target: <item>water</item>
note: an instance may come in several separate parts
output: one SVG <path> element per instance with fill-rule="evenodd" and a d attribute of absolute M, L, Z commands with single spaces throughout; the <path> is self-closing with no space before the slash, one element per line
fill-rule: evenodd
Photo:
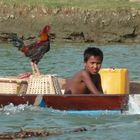
<path fill-rule="evenodd" d="M 111 113 L 107 111 L 103 113 L 97 114 L 88 113 L 84 114 L 72 113 L 65 111 L 54 110 L 50 108 L 41 108 L 25 105 L 14 106 L 11 104 L 0 109 L 0 132 L 16 132 L 23 128 L 37 128 L 46 130 L 54 134 L 47 137 L 48 140 L 112 140 L 139 140 L 140 134 L 139 130 L 140 128 L 140 117 L 139 113 L 140 111 L 139 107 L 135 103 L 132 97 L 131 100 L 131 109 L 127 112 L 122 114 L 118 113 Z M 110 67 L 121 68 L 123 67 L 128 68 L 130 80 L 140 80 L 139 67 L 140 69 L 140 63 L 138 62 L 140 57 L 140 45 L 102 45 L 98 46 L 93 44 L 52 44 L 51 49 L 44 57 L 39 64 L 39 67 L 42 73 L 47 74 L 57 74 L 57 75 L 65 78 L 70 76 L 83 67 L 83 59 L 82 55 L 85 48 L 90 46 L 94 46 L 98 47 L 102 49 L 104 53 L 104 59 L 102 67 Z M 8 44 L 0 44 L 0 65 L 1 63 L 0 74 L 1 76 L 14 75 L 27 71 L 31 71 L 31 67 L 28 59 L 15 48 Z M 86 128 L 87 131 L 79 132 L 73 132 L 74 129 L 82 127 Z M 44 140 L 47 138 L 41 138 L 27 138 L 33 140 Z"/>
<path fill-rule="evenodd" d="M 83 68 L 83 53 L 84 49 L 91 46 L 95 46 L 101 48 L 104 53 L 104 59 L 102 67 L 126 68 L 128 68 L 129 72 L 130 79 L 133 80 L 140 80 L 139 67 L 140 69 L 139 57 L 140 59 L 140 45 L 103 45 L 97 46 L 93 44 L 52 44 L 51 49 L 43 58 L 39 64 L 39 67 L 42 73 L 47 74 L 47 73 L 56 74 L 62 77 L 68 77 L 72 75 L 80 69 Z M 31 71 L 31 67 L 29 61 L 30 60 L 26 57 L 20 52 L 9 44 L 0 44 L 0 65 L 1 63 L 0 75 L 6 75 L 4 76 L 11 75 L 17 75 L 20 73 L 27 71 Z"/>
<path fill-rule="evenodd" d="M 137 102 L 137 98 L 139 97 L 136 97 L 140 95 L 129 95 L 129 113 L 134 114 L 140 114 L 140 107 L 138 103 Z"/>

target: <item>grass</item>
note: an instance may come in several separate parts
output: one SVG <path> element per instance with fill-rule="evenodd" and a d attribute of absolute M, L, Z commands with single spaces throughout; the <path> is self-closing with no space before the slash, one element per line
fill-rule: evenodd
<path fill-rule="evenodd" d="M 51 8 L 55 8 L 72 7 L 84 9 L 108 9 L 125 8 L 131 8 L 140 9 L 140 3 L 133 2 L 129 2 L 129 0 L 1 0 L 0 4 L 1 3 L 3 3 L 9 5 L 14 5 L 22 7 L 20 6 L 25 5 L 36 7 L 40 5 L 44 5 L 46 7 Z"/>

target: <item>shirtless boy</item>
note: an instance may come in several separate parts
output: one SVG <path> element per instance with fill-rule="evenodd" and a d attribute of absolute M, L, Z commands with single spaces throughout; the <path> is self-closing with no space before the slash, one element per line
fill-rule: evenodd
<path fill-rule="evenodd" d="M 88 47 L 84 52 L 84 69 L 77 73 L 71 78 L 66 80 L 65 94 L 96 94 L 94 95 L 103 93 L 102 87 L 101 84 L 101 79 L 99 73 L 98 73 L 101 67 L 101 66 L 103 59 L 103 52 L 98 48 L 92 47 Z"/>

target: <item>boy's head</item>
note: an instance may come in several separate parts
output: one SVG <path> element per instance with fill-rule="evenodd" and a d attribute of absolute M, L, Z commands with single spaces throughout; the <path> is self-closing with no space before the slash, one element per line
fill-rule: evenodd
<path fill-rule="evenodd" d="M 90 57 L 93 56 L 98 57 L 96 56 L 100 57 L 101 61 L 103 61 L 103 53 L 99 48 L 93 47 L 88 47 L 84 52 L 84 62 L 87 62 Z"/>
<path fill-rule="evenodd" d="M 102 51 L 98 48 L 92 47 L 87 48 L 84 52 L 84 60 L 85 70 L 89 72 L 90 74 L 94 74 L 98 73 L 101 67 L 101 66 L 103 59 L 103 55 Z"/>

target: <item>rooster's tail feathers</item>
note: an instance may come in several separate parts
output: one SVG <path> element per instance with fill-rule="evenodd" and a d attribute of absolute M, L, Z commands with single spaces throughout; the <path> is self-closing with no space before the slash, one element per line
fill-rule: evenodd
<path fill-rule="evenodd" d="M 16 35 L 12 36 L 12 40 L 13 46 L 18 48 L 20 50 L 24 45 L 24 43 L 22 39 L 20 38 L 15 34 Z"/>

